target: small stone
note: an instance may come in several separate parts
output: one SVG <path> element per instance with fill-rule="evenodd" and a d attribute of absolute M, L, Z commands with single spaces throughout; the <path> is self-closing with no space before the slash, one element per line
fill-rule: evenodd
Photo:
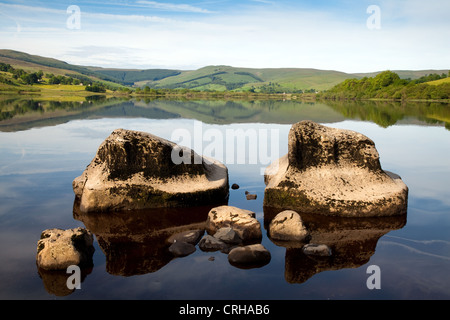
<path fill-rule="evenodd" d="M 175 241 L 169 248 L 169 250 L 174 256 L 179 257 L 183 257 L 188 255 L 196 251 L 196 249 L 194 245 L 186 242 L 180 241 Z"/>
<path fill-rule="evenodd" d="M 257 199 L 257 195 L 255 194 L 247 194 L 246 197 L 247 200 L 255 200 Z"/>
<path fill-rule="evenodd" d="M 193 245 L 196 245 L 203 235 L 204 234 L 204 230 L 189 230 L 183 232 L 177 233 L 169 237 L 167 240 L 168 243 L 180 242 L 184 242 L 189 243 Z"/>
<path fill-rule="evenodd" d="M 215 234 L 217 230 L 223 227 L 231 227 L 239 236 L 244 242 L 258 240 L 262 239 L 261 224 L 255 217 L 255 213 L 251 211 L 231 206 L 220 206 L 211 209 L 208 214 L 208 217 L 206 223 L 206 229 L 209 234 Z"/>
<path fill-rule="evenodd" d="M 309 233 L 304 225 L 302 220 L 300 216 L 297 212 L 290 210 L 286 210 L 277 214 L 271 222 L 269 226 L 269 237 L 275 240 L 288 241 L 303 241 L 308 237 Z"/>
<path fill-rule="evenodd" d="M 56 228 L 44 230 L 41 234 L 41 238 L 37 244 L 37 253 L 36 260 L 38 267 L 47 270 L 65 270 L 72 265 L 77 265 L 81 266 L 86 265 L 92 265 L 92 256 L 95 250 L 93 246 L 93 235 L 89 230 L 79 227 L 77 228 L 65 230 Z"/>
<path fill-rule="evenodd" d="M 228 259 L 231 264 L 237 267 L 244 268 L 248 268 L 261 267 L 269 263 L 271 259 L 271 255 L 269 251 L 261 244 L 254 244 L 245 246 L 233 248 L 228 255 Z"/>
<path fill-rule="evenodd" d="M 199 248 L 203 251 L 209 252 L 216 251 L 225 250 L 228 246 L 227 244 L 220 240 L 210 235 L 206 235 L 200 240 L 199 244 Z"/>
<path fill-rule="evenodd" d="M 238 234 L 230 227 L 225 227 L 218 229 L 216 233 L 214 234 L 214 238 L 218 239 L 228 244 L 238 244 L 242 242 L 242 241 Z"/>
<path fill-rule="evenodd" d="M 231 187 L 234 191 L 235 190 L 239 189 L 239 185 L 235 183 L 233 183 Z"/>
<path fill-rule="evenodd" d="M 304 246 L 302 250 L 305 255 L 317 256 L 324 257 L 331 256 L 332 252 L 330 248 L 327 245 L 323 244 L 308 244 Z"/>

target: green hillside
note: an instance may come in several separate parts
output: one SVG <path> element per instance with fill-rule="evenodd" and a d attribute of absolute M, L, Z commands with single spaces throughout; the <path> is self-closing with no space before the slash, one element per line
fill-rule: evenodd
<path fill-rule="evenodd" d="M 157 81 L 169 77 L 179 75 L 181 72 L 177 70 L 163 69 L 132 70 L 128 69 L 111 69 L 103 68 L 89 67 L 89 69 L 97 73 L 102 75 L 111 80 L 121 83 L 125 85 L 132 86 L 137 82 L 144 81 Z"/>
<path fill-rule="evenodd" d="M 66 76 L 75 77 L 83 81 L 87 77 L 93 81 L 99 81 L 110 88 L 137 87 L 143 88 L 147 86 L 152 89 L 185 89 L 203 91 L 247 91 L 266 94 L 277 93 L 292 93 L 311 92 L 328 90 L 348 79 L 361 79 L 365 77 L 374 77 L 382 72 L 351 74 L 337 71 L 302 68 L 242 68 L 227 66 L 208 66 L 195 70 L 186 71 L 167 69 L 114 69 L 91 66 L 83 66 L 73 65 L 56 59 L 38 56 L 12 50 L 0 50 L 0 63 L 9 64 L 15 68 L 21 68 L 28 72 L 37 72 L 41 71 L 45 74 L 53 74 L 57 76 Z M 431 74 L 445 74 L 449 70 L 419 70 L 413 71 L 404 70 L 395 71 L 401 79 L 418 79 Z"/>
<path fill-rule="evenodd" d="M 244 68 L 239 68 L 227 66 L 208 66 L 197 70 L 181 72 L 179 75 L 169 77 L 155 81 L 141 81 L 137 85 L 155 88 L 186 89 L 226 91 L 224 90 L 251 91 L 270 93 L 297 92 L 308 90 L 325 90 L 344 80 L 355 76 L 341 72 L 311 69 L 289 68 L 264 68 L 260 69 Z"/>
<path fill-rule="evenodd" d="M 56 76 L 65 76 L 74 77 L 80 79 L 89 79 L 90 82 L 101 82 L 107 86 L 113 88 L 123 87 L 121 83 L 102 74 L 94 71 L 86 67 L 74 65 L 55 59 L 38 56 L 16 51 L 0 49 L 0 63 L 8 64 L 17 69 L 22 69 L 27 72 L 37 72 L 41 71 L 46 74 L 52 74 Z"/>

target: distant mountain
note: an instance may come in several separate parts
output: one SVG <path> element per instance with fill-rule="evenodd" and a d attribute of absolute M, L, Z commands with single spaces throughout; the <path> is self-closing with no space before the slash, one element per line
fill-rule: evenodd
<path fill-rule="evenodd" d="M 214 90 L 220 91 L 227 90 L 253 90 L 270 93 L 277 92 L 296 92 L 308 90 L 326 90 L 347 79 L 352 78 L 372 77 L 380 72 L 351 74 L 337 71 L 302 68 L 240 68 L 228 66 L 208 66 L 195 70 L 188 71 L 167 69 L 115 69 L 90 66 L 81 66 L 70 64 L 60 60 L 28 54 L 23 52 L 2 49 L 0 53 L 0 62 L 8 63 L 17 68 L 36 71 L 40 70 L 58 75 L 80 74 L 96 80 L 110 81 L 123 85 L 156 88 Z M 436 73 L 447 73 L 448 70 L 394 71 L 404 78 L 415 79 L 427 74 Z"/>

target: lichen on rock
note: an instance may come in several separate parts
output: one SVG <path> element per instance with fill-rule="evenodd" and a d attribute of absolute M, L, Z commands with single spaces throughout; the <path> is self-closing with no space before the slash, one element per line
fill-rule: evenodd
<path fill-rule="evenodd" d="M 192 150 L 179 146 L 172 142 L 148 133 L 130 130 L 116 129 L 100 145 L 94 158 L 82 174 L 73 180 L 73 190 L 80 203 L 80 211 L 87 212 L 138 209 L 166 207 L 185 207 L 212 204 L 223 204 L 227 202 L 229 190 L 227 167 L 220 162 L 200 156 Z M 180 159 L 179 154 L 183 154 L 182 161 L 175 161 Z"/>
<path fill-rule="evenodd" d="M 274 162 L 266 169 L 265 178 L 266 187 L 263 206 L 286 209 L 290 209 L 302 212 L 342 216 L 381 216 L 400 215 L 406 213 L 408 189 L 399 176 L 383 170 L 380 164 L 379 155 L 372 140 L 361 134 L 353 131 L 331 128 L 309 121 L 302 121 L 293 125 L 290 130 L 288 140 L 288 154 Z"/>

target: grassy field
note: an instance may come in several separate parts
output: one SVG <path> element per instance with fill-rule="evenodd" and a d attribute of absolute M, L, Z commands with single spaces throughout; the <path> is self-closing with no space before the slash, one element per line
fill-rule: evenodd
<path fill-rule="evenodd" d="M 446 78 L 433 81 L 427 82 L 427 84 L 434 85 L 439 85 L 445 83 L 450 83 L 450 77 L 448 77 Z"/>

